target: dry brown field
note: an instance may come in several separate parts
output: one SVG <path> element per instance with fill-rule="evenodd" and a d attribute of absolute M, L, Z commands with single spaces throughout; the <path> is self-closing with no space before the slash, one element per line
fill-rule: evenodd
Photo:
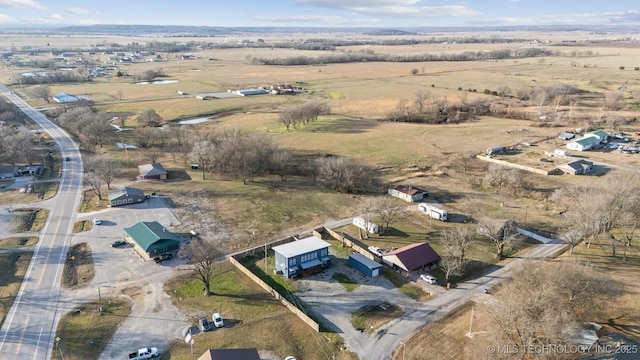
<path fill-rule="evenodd" d="M 521 153 L 502 157 L 509 161 L 539 166 L 544 153 L 565 146 L 557 137 L 560 132 L 573 129 L 588 121 L 607 117 L 600 100 L 586 99 L 571 120 L 554 127 L 537 127 L 536 121 L 508 119 L 488 116 L 462 124 L 428 125 L 380 121 L 403 100 L 410 101 L 417 91 L 427 92 L 455 103 L 480 99 L 498 103 L 506 100 L 482 92 L 507 87 L 511 89 L 572 85 L 586 91 L 602 94 L 621 92 L 626 110 L 620 114 L 629 120 L 638 117 L 640 89 L 640 47 L 636 45 L 582 44 L 587 39 L 613 40 L 621 36 L 613 34 L 593 34 L 584 32 L 532 34 L 524 32 L 488 34 L 506 39 L 522 37 L 531 41 L 497 44 L 438 44 L 407 46 L 354 46 L 332 51 L 306 51 L 264 48 L 213 49 L 193 52 L 198 58 L 194 60 L 181 60 L 175 55 L 160 54 L 167 60 L 159 63 L 137 63 L 120 68 L 130 77 L 102 79 L 76 84 L 50 84 L 54 94 L 64 92 L 91 97 L 97 109 L 126 117 L 128 126 L 135 126 L 134 116 L 147 109 L 154 109 L 169 124 L 176 127 L 179 120 L 212 116 L 211 121 L 197 125 L 184 125 L 196 129 L 220 131 L 233 129 L 268 134 L 282 147 L 295 152 L 330 154 L 354 158 L 379 170 L 384 183 L 405 183 L 426 188 L 452 212 L 466 213 L 466 196 L 478 197 L 484 215 L 512 218 L 529 227 L 553 233 L 557 231 L 557 209 L 548 201 L 538 198 L 517 197 L 482 186 L 481 182 L 488 164 L 477 160 L 470 161 L 468 170 L 463 170 L 456 157 L 461 154 L 481 153 L 490 146 L 532 143 L 531 147 L 520 147 Z M 210 175 L 203 181 L 200 172 L 189 169 L 185 160 L 166 155 L 159 159 L 175 177 L 164 183 L 146 182 L 135 184 L 147 192 L 155 191 L 183 205 L 194 199 L 207 199 L 200 204 L 210 218 L 185 215 L 184 224 L 205 222 L 213 218 L 222 223 L 236 241 L 228 247 L 235 249 L 262 243 L 299 232 L 327 221 L 352 216 L 361 212 L 367 197 L 333 193 L 307 180 L 293 177 L 284 182 L 271 177 L 260 178 L 249 184 Z M 556 56 L 495 61 L 331 64 L 320 66 L 268 66 L 251 64 L 248 58 L 271 58 L 293 56 L 316 56 L 363 50 L 383 54 L 437 54 L 524 48 L 529 46 L 544 47 L 562 53 Z M 407 344 L 407 359 L 418 358 L 426 353 L 440 354 L 439 349 L 467 341 L 463 337 L 468 321 L 468 310 L 452 315 L 448 322 L 436 324 Z M 74 37 L 0 36 L 0 48 L 31 46 L 71 47 L 106 42 L 123 43 L 174 40 L 159 38 L 100 36 Z M 305 92 L 295 96 L 263 96 L 201 101 L 194 94 L 295 82 L 304 81 Z M 306 126 L 287 130 L 278 122 L 279 110 L 315 98 L 325 99 L 332 113 Z M 606 176 L 532 175 L 537 190 L 545 194 L 568 184 L 590 185 L 605 182 Z M 121 160 L 126 167 L 117 183 L 130 184 L 134 181 L 137 165 L 146 161 L 140 151 L 131 150 L 126 154 L 111 144 L 99 149 L 84 149 L 85 153 L 106 152 Z M 640 155 L 627 155 L 612 151 L 591 151 L 579 154 L 589 159 L 624 168 L 638 168 Z M 612 316 L 624 312 L 629 324 L 639 319 L 640 299 L 634 289 L 625 289 L 626 293 L 611 310 Z M 600 264 L 614 276 L 628 280 L 629 268 L 601 254 L 581 253 L 575 254 Z M 133 78 L 158 67 L 173 84 L 134 84 Z M 13 90 L 36 107 L 54 107 L 33 96 L 30 86 L 14 86 Z M 37 69 L 3 68 L 0 80 L 6 82 L 12 76 Z M 304 34 L 262 36 L 267 42 L 308 37 Z M 513 102 L 513 106 L 534 115 L 538 109 L 533 103 Z M 240 37 L 179 39 L 182 41 L 237 41 Z M 638 121 L 630 121 L 620 128 L 629 134 L 640 130 Z M 564 40 L 577 40 L 577 47 L 553 45 Z M 452 342 L 443 345 L 440 333 L 448 334 Z M 553 112 L 553 105 L 543 106 L 545 113 Z M 341 38 L 356 38 L 351 34 L 335 34 Z M 450 34 L 427 34 L 428 37 L 444 37 Z M 95 58 L 102 62 L 107 55 L 98 54 Z M 259 236 L 253 239 L 249 236 L 254 230 Z M 552 163 L 555 167 L 562 160 L 552 159 Z M 190 94 L 182 97 L 178 91 Z"/>

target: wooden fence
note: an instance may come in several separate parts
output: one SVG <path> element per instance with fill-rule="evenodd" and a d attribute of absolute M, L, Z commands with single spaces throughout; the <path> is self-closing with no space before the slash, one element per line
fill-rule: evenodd
<path fill-rule="evenodd" d="M 267 251 L 273 247 L 282 244 L 299 240 L 294 236 L 278 240 L 268 244 L 259 246 L 236 253 L 229 257 L 229 261 L 257 284 L 268 292 L 313 329 L 318 332 L 320 331 L 320 325 L 300 309 L 294 305 L 281 294 L 248 269 L 237 260 L 249 255 L 252 255 L 258 252 L 262 253 L 266 249 Z"/>

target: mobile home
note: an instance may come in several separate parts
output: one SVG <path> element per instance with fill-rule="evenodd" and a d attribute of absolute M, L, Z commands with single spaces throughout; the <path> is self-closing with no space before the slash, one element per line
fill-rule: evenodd
<path fill-rule="evenodd" d="M 419 210 L 432 218 L 437 219 L 443 221 L 447 221 L 448 214 L 447 211 L 430 204 L 422 203 L 418 205 Z"/>
<path fill-rule="evenodd" d="M 373 223 L 370 221 L 366 220 L 362 217 L 355 217 L 352 223 L 357 227 L 370 233 L 374 234 L 378 234 L 379 230 L 379 228 L 377 224 Z"/>

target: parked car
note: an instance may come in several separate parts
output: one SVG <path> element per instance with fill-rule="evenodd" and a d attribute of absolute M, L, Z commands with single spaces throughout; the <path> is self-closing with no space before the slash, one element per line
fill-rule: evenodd
<path fill-rule="evenodd" d="M 437 282 L 436 278 L 428 274 L 421 274 L 419 278 L 430 284 L 436 284 Z"/>
<path fill-rule="evenodd" d="M 224 327 L 224 323 L 222 318 L 220 314 L 219 313 L 215 313 L 212 315 L 212 319 L 215 327 L 218 328 Z"/>
<path fill-rule="evenodd" d="M 369 251 L 370 251 L 375 254 L 379 256 L 382 256 L 382 249 L 376 246 L 369 246 Z"/>
<path fill-rule="evenodd" d="M 153 260 L 157 263 L 160 263 L 165 261 L 173 259 L 173 254 L 169 253 L 165 254 L 162 254 L 158 257 Z"/>
<path fill-rule="evenodd" d="M 103 222 L 102 221 L 99 217 L 95 217 L 94 219 L 93 217 L 93 224 L 95 225 L 99 225 Z"/>
<path fill-rule="evenodd" d="M 119 239 L 121 240 L 117 240 L 111 243 L 111 247 L 117 248 L 126 246 L 129 244 L 123 239 Z"/>
<path fill-rule="evenodd" d="M 206 332 L 211 331 L 212 329 L 209 323 L 206 318 L 203 317 L 199 319 L 199 327 L 201 331 Z"/>

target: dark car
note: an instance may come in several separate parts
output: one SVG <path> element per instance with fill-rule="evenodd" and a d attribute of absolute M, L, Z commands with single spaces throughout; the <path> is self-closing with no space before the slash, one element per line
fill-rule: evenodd
<path fill-rule="evenodd" d="M 165 261 L 170 260 L 173 258 L 173 254 L 168 253 L 166 254 L 162 254 L 158 257 L 153 260 L 157 263 L 160 263 Z"/>
<path fill-rule="evenodd" d="M 111 247 L 117 248 L 126 246 L 129 244 L 123 239 L 119 239 L 121 240 L 113 241 L 115 242 L 111 243 Z"/>
<path fill-rule="evenodd" d="M 210 325 L 206 318 L 203 317 L 199 319 L 199 327 L 201 331 L 206 332 L 210 331 L 212 330 Z"/>

